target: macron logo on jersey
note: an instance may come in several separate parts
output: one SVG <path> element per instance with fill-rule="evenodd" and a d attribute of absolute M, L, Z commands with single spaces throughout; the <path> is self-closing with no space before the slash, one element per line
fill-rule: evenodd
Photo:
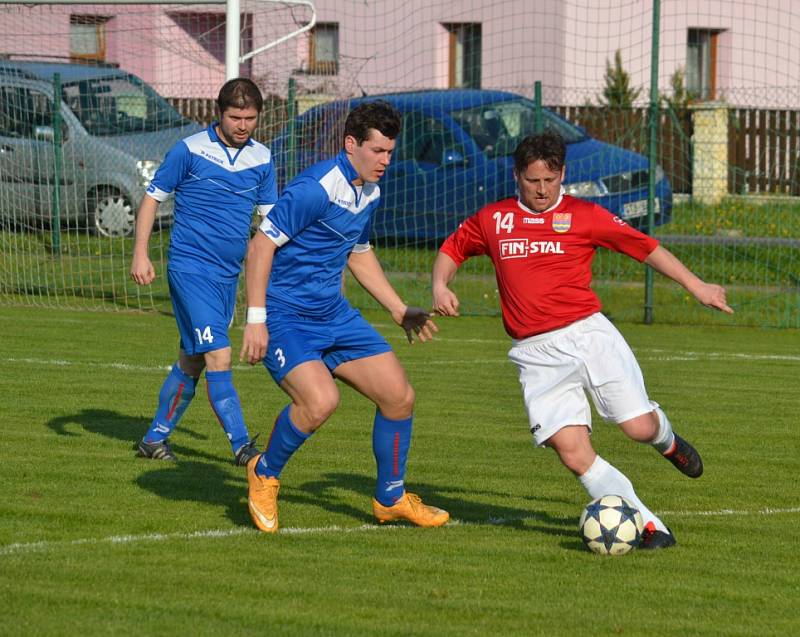
<path fill-rule="evenodd" d="M 530 241 L 527 239 L 504 239 L 499 241 L 500 257 L 502 259 L 525 258 L 533 254 L 565 254 L 560 241 Z"/>

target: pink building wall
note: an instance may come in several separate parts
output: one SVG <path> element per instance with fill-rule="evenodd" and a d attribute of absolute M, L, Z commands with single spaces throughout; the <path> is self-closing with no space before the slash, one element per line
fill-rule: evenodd
<path fill-rule="evenodd" d="M 756 0 L 748 2 L 732 2 L 721 0 L 661 0 L 659 86 L 662 91 L 670 90 L 670 77 L 680 68 L 686 69 L 688 29 L 720 29 L 716 79 L 717 97 L 732 104 L 800 108 L 800 48 L 793 44 L 800 41 L 800 3 L 783 0 Z M 603 85 L 606 60 L 613 61 L 615 50 L 622 50 L 624 68 L 631 74 L 631 85 L 642 87 L 645 99 L 650 85 L 651 2 L 637 2 L 611 11 L 606 0 L 582 0 L 580 7 L 569 5 L 564 29 L 567 53 L 562 77 L 566 92 L 595 95 Z"/>
<path fill-rule="evenodd" d="M 558 26 L 562 21 L 562 2 L 558 0 L 540 0 L 536 5 L 542 13 L 529 10 L 530 2 L 515 0 L 510 2 L 484 3 L 472 0 L 388 2 L 355 3 L 347 0 L 321 0 L 316 3 L 318 22 L 335 22 L 339 24 L 341 68 L 336 83 L 327 78 L 296 75 L 300 84 L 324 88 L 334 83 L 336 92 L 343 94 L 373 93 L 416 88 L 446 88 L 448 83 L 448 35 L 443 23 L 482 23 L 482 86 L 486 88 L 524 88 L 531 90 L 535 80 L 540 79 L 554 85 L 558 82 L 562 49 Z M 271 90 L 285 88 L 291 70 L 301 67 L 307 49 L 302 38 L 276 48 L 255 60 L 254 71 Z M 544 57 L 537 45 L 544 45 L 548 53 Z"/>
<path fill-rule="evenodd" d="M 542 80 L 546 103 L 574 104 L 595 101 L 603 86 L 607 60 L 613 63 L 615 51 L 621 50 L 624 68 L 631 76 L 631 84 L 642 89 L 640 99 L 646 102 L 650 85 L 652 2 L 640 1 L 581 0 L 573 3 L 560 0 L 508 0 L 489 3 L 472 0 L 437 2 L 431 0 L 355 3 L 350 0 L 317 0 L 317 21 L 339 23 L 341 68 L 337 81 L 315 79 L 322 93 L 332 84 L 338 94 L 358 94 L 427 87 L 447 87 L 447 35 L 443 23 L 477 22 L 482 25 L 482 87 L 507 89 L 531 94 L 535 80 Z M 789 0 L 752 0 L 746 3 L 723 0 L 661 0 L 659 90 L 669 93 L 672 74 L 686 67 L 688 30 L 692 28 L 720 30 L 716 77 L 717 97 L 735 105 L 800 108 L 800 3 Z M 254 64 L 274 91 L 280 93 L 289 77 L 287 61 L 293 59 L 297 69 L 306 55 L 302 41 L 270 51 Z M 297 76 L 299 82 L 314 87 L 314 79 Z"/>
<path fill-rule="evenodd" d="M 174 97 L 214 96 L 224 79 L 224 66 L 200 44 L 192 34 L 179 27 L 161 5 L 51 5 L 27 7 L 16 5 L 0 6 L 0 54 L 68 60 L 70 51 L 70 15 L 106 16 L 106 62 L 114 64 L 144 79 L 163 95 Z M 195 7 L 196 11 L 224 13 L 224 5 Z M 183 9 L 174 5 L 170 11 Z"/>
<path fill-rule="evenodd" d="M 632 85 L 642 87 L 645 100 L 650 81 L 651 1 L 565 0 L 402 0 L 392 1 L 316 0 L 317 21 L 339 23 L 340 72 L 331 78 L 302 73 L 308 57 L 308 36 L 300 36 L 253 58 L 252 74 L 265 92 L 285 95 L 289 77 L 295 76 L 301 91 L 333 95 L 356 95 L 414 88 L 447 87 L 448 35 L 443 24 L 473 22 L 482 24 L 482 87 L 501 88 L 531 94 L 535 80 L 543 81 L 546 102 L 580 104 L 594 99 L 602 89 L 606 63 L 621 49 L 624 68 L 630 73 Z M 196 36 L 171 18 L 171 12 L 224 12 L 224 5 L 165 6 L 157 5 L 98 5 L 48 6 L 0 5 L 0 53 L 67 56 L 69 52 L 69 15 L 78 13 L 113 16 L 107 23 L 107 60 L 141 76 L 164 95 L 179 97 L 213 97 L 224 78 L 224 66 Z M 734 105 L 800 107 L 800 3 L 787 0 L 753 0 L 735 3 L 722 0 L 661 0 L 659 87 L 666 91 L 675 70 L 686 65 L 687 33 L 690 28 L 720 29 L 717 66 L 718 95 Z M 252 12 L 254 46 L 261 46 L 294 28 L 268 3 L 242 0 L 242 12 Z M 295 16 L 301 24 L 308 15 L 297 9 Z"/>

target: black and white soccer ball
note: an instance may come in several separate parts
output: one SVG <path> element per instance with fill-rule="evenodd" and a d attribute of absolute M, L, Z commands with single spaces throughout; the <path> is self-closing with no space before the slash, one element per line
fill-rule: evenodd
<path fill-rule="evenodd" d="M 640 541 L 643 530 L 643 520 L 640 512 L 629 500 L 617 495 L 605 495 L 590 502 L 582 513 L 579 526 L 581 537 L 588 548 L 595 553 L 603 555 L 622 555 L 637 547 Z"/>

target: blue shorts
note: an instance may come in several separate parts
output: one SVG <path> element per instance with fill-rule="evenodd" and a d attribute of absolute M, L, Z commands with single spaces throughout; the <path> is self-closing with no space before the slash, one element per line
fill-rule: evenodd
<path fill-rule="evenodd" d="M 238 281 L 224 282 L 209 279 L 201 274 L 168 271 L 169 288 L 182 348 L 189 356 L 230 347 L 228 331 L 233 319 Z"/>
<path fill-rule="evenodd" d="M 323 319 L 309 317 L 270 308 L 267 321 L 269 336 L 268 348 L 263 363 L 276 383 L 280 384 L 286 374 L 299 364 L 314 360 L 321 360 L 331 372 L 342 363 L 392 351 L 390 345 L 357 311 L 344 302 L 339 311 Z"/>

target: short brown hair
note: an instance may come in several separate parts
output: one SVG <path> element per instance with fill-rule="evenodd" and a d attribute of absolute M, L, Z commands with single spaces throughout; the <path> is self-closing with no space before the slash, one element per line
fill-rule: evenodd
<path fill-rule="evenodd" d="M 344 137 L 350 136 L 354 137 L 360 146 L 368 137 L 370 129 L 375 129 L 389 139 L 394 139 L 400 134 L 401 120 L 401 114 L 385 100 L 377 100 L 360 104 L 351 110 L 345 122 Z"/>
<path fill-rule="evenodd" d="M 260 114 L 263 106 L 263 98 L 260 91 L 253 81 L 247 78 L 235 78 L 226 82 L 220 89 L 217 100 L 217 105 L 220 115 L 225 112 L 228 108 L 237 108 L 242 109 L 250 107 L 255 107 Z"/>
<path fill-rule="evenodd" d="M 561 135 L 551 130 L 547 130 L 541 133 L 527 136 L 518 144 L 513 154 L 515 170 L 519 173 L 525 172 L 529 164 L 538 160 L 543 161 L 551 171 L 559 171 L 564 167 L 566 155 L 566 145 Z"/>

